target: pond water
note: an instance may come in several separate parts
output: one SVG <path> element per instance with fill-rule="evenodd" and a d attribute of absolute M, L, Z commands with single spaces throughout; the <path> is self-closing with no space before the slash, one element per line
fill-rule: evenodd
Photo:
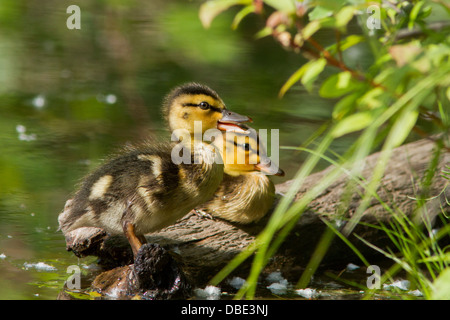
<path fill-rule="evenodd" d="M 198 19 L 199 2 L 171 1 L 132 1 L 122 4 L 117 1 L 78 1 L 81 11 L 81 29 L 69 30 L 66 25 L 68 2 L 56 0 L 37 2 L 18 0 L 3 2 L 0 11 L 0 276 L 0 299 L 55 299 L 68 276 L 67 267 L 74 264 L 82 265 L 86 280 L 95 272 L 95 259 L 77 259 L 73 254 L 66 252 L 64 238 L 58 230 L 57 217 L 79 180 L 111 152 L 131 141 L 137 141 L 149 135 L 166 134 L 160 111 L 161 100 L 173 86 L 189 81 L 202 82 L 217 90 L 231 110 L 253 117 L 255 129 L 279 129 L 280 146 L 300 146 L 329 117 L 333 104 L 297 86 L 283 100 L 277 97 L 278 91 L 286 80 L 304 61 L 301 56 L 283 50 L 271 39 L 254 40 L 258 19 L 249 17 L 236 32 L 230 28 L 234 11 L 219 16 L 209 30 L 204 30 Z M 285 178 L 274 178 L 276 184 L 293 177 L 306 155 L 294 151 L 280 150 L 280 165 L 286 172 Z M 362 48 L 349 53 L 362 65 L 365 60 Z M 350 139 L 341 139 L 333 147 L 337 153 L 348 145 Z"/>

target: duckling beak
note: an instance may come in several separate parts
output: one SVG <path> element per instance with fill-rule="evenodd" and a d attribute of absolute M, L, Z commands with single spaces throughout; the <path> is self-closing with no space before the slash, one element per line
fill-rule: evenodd
<path fill-rule="evenodd" d="M 252 122 L 252 119 L 246 116 L 241 115 L 237 113 L 224 109 L 222 112 L 222 118 L 218 122 L 217 128 L 220 130 L 225 131 L 229 131 L 234 132 L 243 133 L 247 134 L 248 132 L 247 128 L 244 126 L 240 125 L 240 123 L 248 122 Z"/>
<path fill-rule="evenodd" d="M 268 159 L 263 162 L 261 162 L 255 165 L 255 169 L 262 172 L 267 174 L 268 175 L 283 176 L 285 175 L 284 171 L 280 168 L 275 166 L 272 167 L 272 165 L 270 159 Z M 274 169 L 278 170 L 275 172 L 274 173 L 275 170 Z"/>

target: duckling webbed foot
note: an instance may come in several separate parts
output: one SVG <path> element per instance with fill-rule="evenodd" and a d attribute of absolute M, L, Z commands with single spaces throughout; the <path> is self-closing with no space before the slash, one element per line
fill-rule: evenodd
<path fill-rule="evenodd" d="M 136 257 L 137 253 L 142 245 L 143 245 L 140 238 L 136 235 L 134 230 L 134 226 L 131 222 L 127 221 L 123 221 L 123 229 L 124 233 L 128 240 L 132 249 L 134 257 Z"/>
<path fill-rule="evenodd" d="M 131 247 L 133 252 L 133 256 L 136 257 L 137 253 L 142 245 L 146 243 L 147 243 L 146 238 L 142 235 L 137 235 L 135 232 L 135 228 L 134 224 L 130 221 L 130 216 L 132 216 L 131 208 L 132 206 L 132 201 L 128 201 L 126 209 L 123 213 L 122 220 L 122 225 L 123 231 Z"/>

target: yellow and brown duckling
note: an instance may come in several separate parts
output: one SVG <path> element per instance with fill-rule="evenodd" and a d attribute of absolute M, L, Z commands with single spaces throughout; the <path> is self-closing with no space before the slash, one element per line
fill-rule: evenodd
<path fill-rule="evenodd" d="M 194 208 L 212 197 L 223 178 L 223 164 L 213 160 L 217 157 L 213 145 L 198 141 L 189 146 L 191 162 L 175 164 L 171 156 L 174 144 L 144 144 L 129 148 L 121 155 L 107 162 L 85 178 L 79 190 L 72 199 L 67 202 L 63 212 L 58 217 L 60 228 L 64 234 L 81 227 L 100 227 L 110 234 L 125 234 L 129 241 L 135 256 L 145 240 L 144 234 L 153 232 L 172 224 Z M 205 86 L 193 82 L 174 89 L 165 99 L 164 108 L 171 129 L 186 129 L 192 136 L 194 132 L 193 121 L 201 121 L 203 131 L 215 128 L 223 130 L 230 129 L 240 131 L 239 123 L 249 121 L 247 117 L 229 111 L 216 92 Z M 194 163 L 194 156 L 198 161 Z"/>
<path fill-rule="evenodd" d="M 249 134 L 233 133 L 229 132 L 223 133 L 224 141 L 223 149 L 224 173 L 224 177 L 222 182 L 211 200 L 204 204 L 196 208 L 198 213 L 209 215 L 237 223 L 246 224 L 257 221 L 263 217 L 273 205 L 275 194 L 275 188 L 273 183 L 267 175 L 283 176 L 284 172 L 279 167 L 275 166 L 267 156 L 264 146 L 258 141 L 259 137 L 254 129 L 247 127 Z"/>

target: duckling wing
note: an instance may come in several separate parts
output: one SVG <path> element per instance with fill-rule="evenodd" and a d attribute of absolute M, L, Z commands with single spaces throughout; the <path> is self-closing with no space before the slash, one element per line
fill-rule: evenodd
<path fill-rule="evenodd" d="M 171 161 L 170 156 L 167 152 L 147 151 L 135 151 L 116 158 L 106 163 L 84 179 L 80 189 L 75 196 L 67 205 L 59 217 L 60 228 L 65 232 L 84 226 L 101 227 L 111 233 L 122 233 L 121 219 L 129 204 L 132 203 L 133 207 L 132 213 L 140 216 L 144 213 L 151 213 L 152 209 L 157 209 L 167 202 L 173 190 L 177 189 L 179 183 L 178 166 Z"/>

